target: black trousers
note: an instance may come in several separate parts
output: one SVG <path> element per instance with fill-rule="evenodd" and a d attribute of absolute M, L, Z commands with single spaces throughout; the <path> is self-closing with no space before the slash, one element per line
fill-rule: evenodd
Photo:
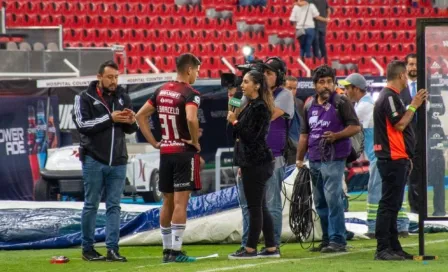
<path fill-rule="evenodd" d="M 274 164 L 270 162 L 262 165 L 251 167 L 241 167 L 241 173 L 244 191 L 247 202 L 249 213 L 249 227 L 248 240 L 246 244 L 247 247 L 256 249 L 259 239 L 262 230 L 266 247 L 275 247 L 273 222 L 266 205 L 265 194 L 265 186 L 268 179 L 273 175 Z"/>
<path fill-rule="evenodd" d="M 378 160 L 377 164 L 380 175 L 382 179 L 382 195 L 377 213 L 376 228 L 377 250 L 380 251 L 387 249 L 391 249 L 395 251 L 400 251 L 402 248 L 398 239 L 397 220 L 398 213 L 402 206 L 404 192 L 406 183 L 407 184 L 410 167 L 410 161 L 406 159 L 402 159 L 400 160 Z"/>

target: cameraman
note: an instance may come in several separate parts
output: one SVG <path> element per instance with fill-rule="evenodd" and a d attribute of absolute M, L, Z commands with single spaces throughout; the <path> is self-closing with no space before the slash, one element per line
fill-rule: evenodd
<path fill-rule="evenodd" d="M 274 175 L 266 182 L 266 203 L 274 224 L 275 242 L 278 249 L 278 253 L 280 256 L 279 246 L 281 241 L 282 223 L 282 213 L 281 186 L 284 176 L 284 170 L 285 162 L 283 154 L 287 138 L 287 130 L 291 120 L 294 115 L 294 101 L 291 92 L 283 87 L 286 70 L 286 66 L 282 59 L 275 57 L 267 59 L 263 64 L 254 66 L 258 70 L 262 70 L 266 78 L 268 87 L 273 96 L 275 107 L 271 118 L 271 122 L 267 138 L 268 147 L 272 150 L 275 160 Z M 245 248 L 248 237 L 249 221 L 249 215 L 243 187 L 239 178 L 238 181 L 238 186 L 240 198 L 240 204 L 243 214 L 243 232 L 241 248 L 234 253 L 236 254 Z M 270 254 L 263 248 L 258 255 L 262 257 Z M 243 97 L 242 106 L 248 98 Z"/>

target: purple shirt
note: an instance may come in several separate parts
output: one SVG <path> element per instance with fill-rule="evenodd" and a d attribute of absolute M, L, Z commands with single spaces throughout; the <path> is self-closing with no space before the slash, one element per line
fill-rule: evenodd
<path fill-rule="evenodd" d="M 267 138 L 267 142 L 270 149 L 272 150 L 274 157 L 282 156 L 282 152 L 285 146 L 286 142 L 286 122 L 290 122 L 294 115 L 294 100 L 292 94 L 289 90 L 284 89 L 280 87 L 275 90 L 273 94 L 275 99 L 275 107 L 280 109 L 285 112 L 287 116 L 286 118 L 282 117 L 279 117 L 271 122 Z"/>
<path fill-rule="evenodd" d="M 343 131 L 347 125 L 359 125 L 353 106 L 349 101 L 341 101 L 338 114 L 333 102 L 337 94 L 333 93 L 330 97 L 329 101 L 322 105 L 317 103 L 317 98 L 314 98 L 309 108 L 305 113 L 305 120 L 304 120 L 301 133 L 304 134 L 308 134 L 308 155 L 310 161 L 321 161 L 324 156 L 326 160 L 335 160 L 347 158 L 351 151 L 351 143 L 350 138 L 341 139 L 335 142 L 331 145 L 327 144 L 323 150 L 321 150 L 320 143 L 322 136 L 326 131 L 337 132 Z M 342 118 L 346 120 L 344 125 Z"/>

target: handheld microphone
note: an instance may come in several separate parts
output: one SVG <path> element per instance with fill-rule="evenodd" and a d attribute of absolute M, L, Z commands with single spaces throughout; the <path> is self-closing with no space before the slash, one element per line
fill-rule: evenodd
<path fill-rule="evenodd" d="M 241 99 L 239 99 L 234 97 L 229 100 L 229 103 L 230 109 L 233 113 L 234 112 L 236 108 L 240 108 L 241 106 Z"/>
<path fill-rule="evenodd" d="M 241 106 L 241 99 L 243 95 L 244 94 L 240 91 L 237 91 L 232 98 L 229 99 L 229 110 L 233 112 L 234 112 L 236 108 L 240 108 Z"/>

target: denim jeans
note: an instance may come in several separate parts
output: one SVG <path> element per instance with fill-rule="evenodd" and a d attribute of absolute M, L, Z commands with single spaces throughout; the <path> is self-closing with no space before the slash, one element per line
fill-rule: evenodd
<path fill-rule="evenodd" d="M 312 45 L 314 40 L 315 34 L 315 29 L 313 28 L 309 28 L 305 29 L 305 34 L 300 36 L 298 39 L 299 40 L 300 48 L 300 55 L 303 59 L 303 57 L 310 58 L 312 57 L 311 50 Z"/>
<path fill-rule="evenodd" d="M 375 232 L 376 221 L 378 208 L 382 193 L 382 180 L 377 167 L 377 161 L 371 162 L 369 168 L 370 176 L 368 186 L 367 211 L 367 219 L 368 233 L 374 234 Z M 398 215 L 397 222 L 397 228 L 399 232 L 408 231 L 410 222 L 408 217 L 406 213 L 405 202 L 405 194 L 403 194 L 403 204 Z"/>
<path fill-rule="evenodd" d="M 239 5 L 242 6 L 266 6 L 267 2 L 267 0 L 239 0 Z"/>
<path fill-rule="evenodd" d="M 284 177 L 284 161 L 283 157 L 275 157 L 275 163 L 274 174 L 266 183 L 266 204 L 272 218 L 274 229 L 274 240 L 277 246 L 281 244 L 282 220 L 282 200 L 281 196 L 282 184 Z M 238 189 L 240 202 L 240 206 L 242 210 L 243 220 L 243 232 L 241 245 L 244 247 L 247 244 L 249 228 L 249 213 L 247 203 L 244 192 L 243 185 L 241 179 L 238 179 Z"/>
<path fill-rule="evenodd" d="M 82 235 L 82 247 L 85 252 L 93 249 L 97 212 L 103 190 L 106 197 L 106 245 L 107 249 L 118 250 L 119 233 L 120 223 L 120 213 L 121 209 L 120 204 L 121 196 L 124 190 L 126 174 L 126 165 L 114 166 L 106 165 L 95 160 L 91 156 L 86 156 L 82 166 L 85 195 L 85 198 L 81 221 Z"/>
<path fill-rule="evenodd" d="M 325 244 L 330 242 L 342 245 L 346 245 L 346 235 L 344 207 L 342 196 L 343 192 L 341 181 L 343 177 L 345 166 L 345 160 L 341 160 L 339 161 L 332 161 L 323 163 L 319 162 L 310 162 L 310 171 L 313 187 L 313 194 L 315 207 L 318 215 L 319 215 L 323 233 L 322 240 Z"/>
<path fill-rule="evenodd" d="M 318 58 L 325 58 L 327 57 L 326 44 L 326 28 L 315 28 L 315 37 L 312 44 L 314 56 Z"/>

